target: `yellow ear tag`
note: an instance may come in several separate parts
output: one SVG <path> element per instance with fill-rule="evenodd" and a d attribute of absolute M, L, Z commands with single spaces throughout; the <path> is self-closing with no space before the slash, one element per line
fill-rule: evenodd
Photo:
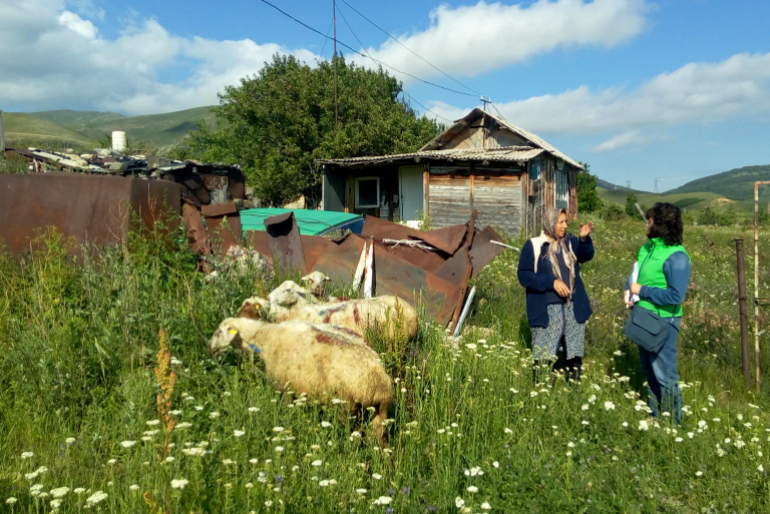
<path fill-rule="evenodd" d="M 231 329 L 228 330 L 229 333 L 233 335 L 237 334 L 239 332 L 236 330 L 231 328 Z"/>

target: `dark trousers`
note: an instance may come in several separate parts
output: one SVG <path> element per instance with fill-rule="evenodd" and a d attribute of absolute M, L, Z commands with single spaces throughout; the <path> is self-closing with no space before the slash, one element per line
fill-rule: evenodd
<path fill-rule="evenodd" d="M 678 385 L 679 377 L 677 369 L 677 355 L 676 346 L 681 322 L 681 318 L 673 318 L 669 336 L 660 351 L 656 355 L 640 347 L 640 359 L 642 369 L 647 379 L 649 396 L 648 401 L 653 416 L 659 417 L 662 411 L 674 416 L 674 421 L 679 425 L 682 415 L 682 404 L 681 393 Z"/>
<path fill-rule="evenodd" d="M 537 382 L 547 373 L 549 374 L 555 371 L 563 373 L 568 381 L 580 381 L 582 373 L 582 357 L 576 356 L 571 359 L 567 359 L 566 344 L 562 336 L 557 353 L 557 358 L 554 360 L 537 360 L 533 362 L 533 380 Z M 547 369 L 542 366 L 551 364 Z"/>

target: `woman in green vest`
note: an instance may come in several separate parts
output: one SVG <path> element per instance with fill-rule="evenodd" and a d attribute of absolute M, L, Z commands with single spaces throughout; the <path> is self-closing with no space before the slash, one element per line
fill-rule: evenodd
<path fill-rule="evenodd" d="M 636 282 L 628 281 L 625 288 L 639 297 L 638 304 L 644 308 L 656 313 L 670 323 L 669 336 L 657 354 L 639 347 L 641 366 L 647 378 L 649 393 L 649 404 L 653 416 L 658 417 L 662 411 L 664 416 L 674 415 L 676 423 L 680 423 L 682 412 L 681 392 L 678 385 L 677 358 L 676 346 L 682 315 L 682 306 L 688 289 L 691 266 L 689 257 L 683 245 L 683 228 L 680 209 L 671 203 L 656 203 L 646 214 L 648 243 L 641 248 L 638 254 L 639 275 Z M 632 305 L 632 301 L 627 301 L 628 306 Z"/>

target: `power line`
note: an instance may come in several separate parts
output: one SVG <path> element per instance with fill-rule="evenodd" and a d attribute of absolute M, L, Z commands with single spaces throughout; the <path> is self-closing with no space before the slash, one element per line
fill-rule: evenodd
<path fill-rule="evenodd" d="M 420 78 L 407 72 L 402 71 L 379 60 L 367 55 L 361 53 L 350 46 L 335 38 L 331 38 L 314 28 L 297 19 L 266 0 L 259 0 L 272 7 L 284 15 L 310 30 L 328 39 L 332 39 L 344 47 L 348 49 L 357 55 L 373 60 L 373 61 L 394 71 L 410 77 L 416 80 L 435 87 L 462 95 L 467 96 L 474 96 L 473 94 L 460 91 L 437 84 Z"/>
<path fill-rule="evenodd" d="M 454 121 L 440 115 L 424 106 L 423 104 L 418 101 L 412 96 L 408 93 L 402 89 L 402 93 L 409 97 L 410 101 L 413 101 L 423 108 L 424 110 L 429 112 L 435 115 L 435 116 L 443 119 L 450 123 L 454 123 Z"/>
<path fill-rule="evenodd" d="M 328 35 L 331 29 L 334 22 L 332 20 L 332 24 L 331 22 L 328 30 L 327 28 L 326 38 L 324 42 L 324 44 L 321 51 L 319 55 L 322 57 L 323 57 L 323 52 L 325 49 L 326 44 L 328 41 Z"/>
<path fill-rule="evenodd" d="M 448 74 L 406 46 L 401 41 L 394 37 L 388 32 L 380 27 L 344 0 L 339 0 L 379 30 L 395 41 L 414 55 L 448 78 L 453 81 L 478 95 L 483 96 L 482 94 L 459 81 Z"/>

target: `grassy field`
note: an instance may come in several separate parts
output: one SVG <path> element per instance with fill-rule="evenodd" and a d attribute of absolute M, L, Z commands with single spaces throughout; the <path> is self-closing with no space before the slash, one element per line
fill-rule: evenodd
<path fill-rule="evenodd" d="M 209 111 L 210 107 L 200 107 L 182 111 L 153 115 L 127 116 L 109 112 L 64 110 L 44 111 L 33 113 L 5 113 L 7 123 L 13 123 L 14 130 L 20 132 L 33 132 L 51 137 L 71 137 L 66 134 L 79 134 L 79 138 L 95 141 L 116 130 L 125 131 L 129 140 L 135 143 L 139 141 L 161 148 L 171 147 L 180 143 L 183 137 L 196 127 L 197 121 L 202 120 L 214 124 L 214 115 Z"/>
<path fill-rule="evenodd" d="M 0 256 L 0 486 L 0 512 L 180 512 L 415 512 L 669 512 L 673 513 L 766 512 L 770 503 L 770 421 L 768 396 L 745 391 L 740 370 L 733 238 L 751 234 L 724 228 L 687 227 L 685 241 L 694 263 L 679 350 L 685 414 L 680 427 L 649 419 L 643 401 L 645 393 L 636 348 L 621 335 L 626 313 L 620 302 L 620 290 L 644 235 L 641 223 L 595 219 L 596 259 L 584 267 L 584 276 L 595 313 L 587 328 L 586 375 L 581 383 L 567 384 L 558 376 L 533 380 L 522 289 L 515 279 L 517 253 L 504 252 L 475 279 L 478 289 L 469 331 L 455 348 L 439 326 L 422 322 L 418 337 L 399 353 L 378 333 L 369 336 L 396 382 L 387 451 L 378 447 L 367 423 L 347 418 L 342 407 L 283 400 L 267 381 L 261 368 L 239 354 L 212 361 L 204 347 L 220 321 L 236 312 L 242 299 L 272 287 L 247 277 L 208 287 L 195 271 L 196 261 L 185 249 L 173 249 L 174 239 L 151 234 L 129 240 L 132 254 L 117 247 L 103 252 L 99 260 L 67 264 L 61 242 L 48 235 L 40 253 L 21 262 Z M 167 332 L 177 378 L 170 405 L 177 426 L 168 434 L 155 405 L 159 388 L 154 371 L 161 327 Z M 770 246 L 765 239 L 761 247 L 763 262 L 770 265 Z M 768 296 L 768 284 L 763 282 L 761 295 Z M 165 456 L 165 436 L 171 443 Z"/>

